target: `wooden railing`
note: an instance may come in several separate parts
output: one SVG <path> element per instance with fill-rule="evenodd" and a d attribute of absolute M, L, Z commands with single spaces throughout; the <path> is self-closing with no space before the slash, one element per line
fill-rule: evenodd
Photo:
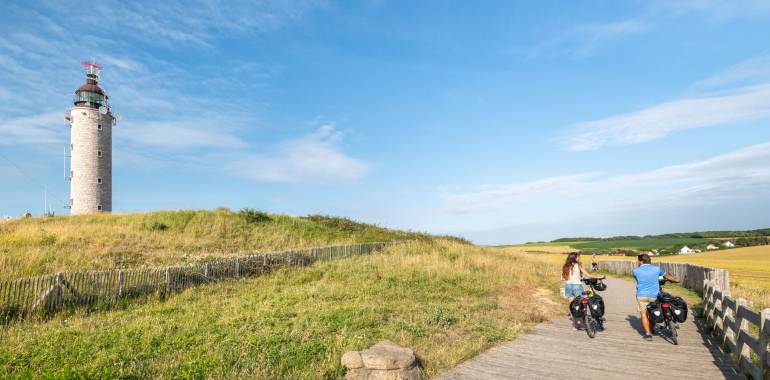
<path fill-rule="evenodd" d="M 725 270 L 682 263 L 656 262 L 654 265 L 661 267 L 667 273 L 672 275 L 677 278 L 682 286 L 700 293 L 704 293 L 704 280 L 712 281 L 718 289 L 729 289 L 729 272 Z M 602 269 L 615 273 L 630 274 L 638 265 L 636 261 L 600 261 L 599 264 Z"/>
<path fill-rule="evenodd" d="M 759 312 L 749 309 L 747 301 L 741 298 L 735 299 L 730 296 L 729 272 L 725 270 L 694 265 L 690 264 L 660 262 L 654 263 L 665 271 L 680 280 L 680 285 L 703 294 L 704 303 L 703 319 L 706 327 L 722 348 L 733 354 L 736 362 L 742 373 L 756 380 L 770 380 L 770 355 L 767 350 L 770 339 L 770 309 L 765 309 Z M 600 261 L 600 268 L 613 273 L 630 274 L 637 265 L 634 261 Z"/>
<path fill-rule="evenodd" d="M 396 243 L 366 243 L 354 245 L 334 246 L 257 254 L 216 260 L 211 262 L 173 267 L 80 272 L 62 272 L 51 275 L 0 281 L 0 323 L 33 315 L 46 315 L 66 308 L 97 306 L 114 304 L 118 300 L 157 292 L 164 296 L 170 292 L 177 291 L 218 280 L 257 276 L 279 267 L 311 265 L 315 262 L 368 254 Z"/>
<path fill-rule="evenodd" d="M 713 283 L 707 280 L 704 284 L 704 310 L 703 315 L 706 325 L 722 346 L 727 348 L 735 355 L 736 361 L 743 373 L 749 375 L 754 379 L 770 379 L 770 364 L 768 360 L 768 344 L 770 340 L 770 309 L 764 309 L 759 312 L 751 310 L 747 305 L 747 301 L 741 298 L 733 299 L 729 294 L 729 289 L 723 291 Z"/>

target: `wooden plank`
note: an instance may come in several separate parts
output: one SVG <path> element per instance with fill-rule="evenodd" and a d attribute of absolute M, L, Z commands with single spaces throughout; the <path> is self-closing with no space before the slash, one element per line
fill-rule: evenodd
<path fill-rule="evenodd" d="M 760 313 L 752 310 L 745 304 L 739 306 L 737 310 L 737 316 L 746 320 L 750 323 L 754 325 L 759 326 L 760 322 Z"/>
<path fill-rule="evenodd" d="M 750 358 L 742 355 L 738 359 L 739 367 L 743 373 L 751 375 L 755 379 L 763 379 L 762 375 L 762 371 L 761 367 L 753 363 Z"/>
<path fill-rule="evenodd" d="M 723 308 L 727 308 L 731 310 L 736 310 L 737 306 L 736 300 L 729 296 L 725 296 L 722 300 L 722 306 Z"/>
<path fill-rule="evenodd" d="M 770 355 L 767 348 L 770 343 L 770 335 L 767 331 L 770 327 L 770 308 L 767 308 L 760 311 L 760 319 L 758 341 L 757 348 L 758 352 L 757 353 L 762 373 L 758 378 L 764 379 L 770 377 L 770 363 L 767 362 L 770 360 Z"/>

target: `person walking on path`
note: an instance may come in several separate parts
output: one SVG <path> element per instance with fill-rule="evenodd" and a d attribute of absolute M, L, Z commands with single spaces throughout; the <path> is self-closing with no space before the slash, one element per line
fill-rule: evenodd
<path fill-rule="evenodd" d="M 592 271 L 598 271 L 599 269 L 598 261 L 597 260 L 597 256 L 595 252 L 593 254 L 592 252 L 591 263 Z"/>
<path fill-rule="evenodd" d="M 662 276 L 667 280 L 674 283 L 679 283 L 676 279 L 657 266 L 652 265 L 650 256 L 646 254 L 641 254 L 637 256 L 639 266 L 633 270 L 633 275 L 636 280 L 636 296 L 639 309 L 640 317 L 645 334 L 644 339 L 648 341 L 652 341 L 652 333 L 651 324 L 647 315 L 647 307 L 649 303 L 656 301 L 660 291 L 660 285 L 659 278 Z"/>
<path fill-rule="evenodd" d="M 604 276 L 594 276 L 587 272 L 580 261 L 580 254 L 577 252 L 571 252 L 568 256 L 562 270 L 562 278 L 565 282 L 565 296 L 568 301 L 568 309 L 573 301 L 576 297 L 583 295 L 582 276 L 598 279 L 604 279 Z M 572 317 L 572 329 L 576 331 L 577 330 L 576 321 Z"/>

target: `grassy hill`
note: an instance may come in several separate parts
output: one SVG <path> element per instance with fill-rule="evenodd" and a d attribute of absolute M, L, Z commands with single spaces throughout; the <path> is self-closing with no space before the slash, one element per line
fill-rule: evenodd
<path fill-rule="evenodd" d="M 194 378 L 339 379 L 343 371 L 338 361 L 346 350 L 361 350 L 384 338 L 415 349 L 429 376 L 451 367 L 500 342 L 509 340 L 564 308 L 558 297 L 558 266 L 538 256 L 503 249 L 478 247 L 453 240 L 428 238 L 389 248 L 382 253 L 319 263 L 311 267 L 283 269 L 261 277 L 222 282 L 190 289 L 163 300 L 149 296 L 107 311 L 62 313 L 47 321 L 24 321 L 0 327 L 0 377 L 41 378 Z M 383 231 L 399 238 L 412 235 Z M 158 237 L 153 244 L 164 246 Z"/>
<path fill-rule="evenodd" d="M 352 221 L 347 219 L 323 216 L 294 217 L 283 215 L 267 214 L 251 210 L 236 212 L 225 209 L 211 211 L 169 211 L 129 214 L 107 214 L 67 217 L 29 218 L 0 223 L 0 265 L 3 269 L 1 276 L 23 276 L 70 270 L 86 270 L 168 265 L 193 262 L 248 252 L 310 247 L 337 244 L 415 239 L 430 240 L 427 234 L 398 231 Z"/>

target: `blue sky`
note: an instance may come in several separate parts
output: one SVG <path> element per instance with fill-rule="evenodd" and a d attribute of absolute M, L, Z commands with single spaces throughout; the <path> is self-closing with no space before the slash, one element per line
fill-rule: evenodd
<path fill-rule="evenodd" d="M 114 210 L 119 211 L 228 207 L 248 207 L 296 215 L 315 213 L 340 215 L 392 227 L 463 235 L 481 243 L 523 242 L 573 235 L 643 234 L 710 229 L 736 229 L 770 227 L 770 2 L 743 0 L 543 2 L 376 1 L 337 2 L 292 0 L 252 2 L 202 0 L 179 2 L 4 2 L 0 9 L 0 216 L 43 211 L 43 187 L 60 214 L 70 186 L 63 178 L 62 151 L 69 142 L 63 116 L 71 105 L 72 93 L 84 80 L 79 61 L 91 58 L 104 65 L 103 85 L 122 119 L 114 131 Z"/>

